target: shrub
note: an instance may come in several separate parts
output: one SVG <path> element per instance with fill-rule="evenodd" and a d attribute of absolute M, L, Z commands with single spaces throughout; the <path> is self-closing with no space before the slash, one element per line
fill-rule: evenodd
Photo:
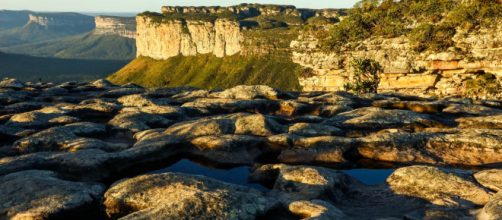
<path fill-rule="evenodd" d="M 365 93 L 377 93 L 378 89 L 378 86 L 380 82 L 379 73 L 383 72 L 383 68 L 379 63 L 374 60 L 370 59 L 356 59 L 352 61 L 351 65 L 353 69 L 353 81 L 344 85 L 345 90 L 353 92 L 358 94 Z"/>
<path fill-rule="evenodd" d="M 465 87 L 466 89 L 465 94 L 470 97 L 478 97 L 484 95 L 495 95 L 500 94 L 502 90 L 502 86 L 498 81 L 495 75 L 488 73 L 483 73 L 474 79 L 470 79 L 465 81 Z"/>
<path fill-rule="evenodd" d="M 437 25 L 427 24 L 422 24 L 414 29 L 409 33 L 408 37 L 415 51 L 420 52 L 426 50 L 437 51 L 441 51 L 445 50 L 454 45 L 454 43 L 452 39 L 456 32 L 455 27 L 451 24 L 441 24 Z"/>
<path fill-rule="evenodd" d="M 468 30 L 481 27 L 490 27 L 499 23 L 502 18 L 502 4 L 497 0 L 471 0 L 467 1 L 449 0 L 362 0 L 352 9 L 348 10 L 348 16 L 330 30 L 328 37 L 322 39 L 321 43 L 322 49 L 339 51 L 341 47 L 346 45 L 351 46 L 353 42 L 357 42 L 373 36 L 378 37 L 395 37 L 407 34 L 409 38 L 415 45 L 414 49 L 418 51 L 429 50 L 439 51 L 444 50 L 453 45 L 452 37 L 456 34 L 456 28 L 463 28 Z"/>

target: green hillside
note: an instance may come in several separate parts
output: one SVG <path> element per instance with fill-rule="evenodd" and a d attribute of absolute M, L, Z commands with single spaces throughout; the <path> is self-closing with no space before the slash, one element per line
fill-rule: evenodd
<path fill-rule="evenodd" d="M 83 81 L 94 80 L 99 78 L 103 78 L 119 69 L 125 65 L 127 61 L 86 60 L 50 58 L 44 58 L 21 55 L 8 54 L 0 52 L 0 78 L 11 77 L 26 81 L 37 81 L 41 79 L 44 81 L 58 82 L 71 81 Z"/>
<path fill-rule="evenodd" d="M 148 87 L 165 87 L 192 86 L 211 89 L 220 88 L 227 88 L 243 84 L 266 84 L 280 89 L 293 91 L 300 89 L 298 80 L 298 76 L 303 69 L 299 65 L 292 62 L 289 58 L 266 56 L 257 57 L 236 55 L 222 58 L 218 58 L 213 55 L 200 55 L 185 57 L 181 56 L 173 57 L 167 60 L 155 60 L 150 58 L 142 57 L 137 58 L 120 70 L 108 78 L 108 79 L 117 84 L 134 83 Z"/>
<path fill-rule="evenodd" d="M 115 35 L 96 35 L 91 32 L 59 39 L 8 47 L 0 48 L 0 50 L 8 53 L 25 54 L 33 56 L 46 57 L 54 57 L 68 59 L 89 59 L 112 60 L 131 60 L 135 57 L 136 51 L 135 40 Z"/>

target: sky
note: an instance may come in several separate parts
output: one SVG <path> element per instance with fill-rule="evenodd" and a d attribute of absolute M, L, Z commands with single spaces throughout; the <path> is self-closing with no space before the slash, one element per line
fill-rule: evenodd
<path fill-rule="evenodd" d="M 223 6 L 234 5 L 242 3 L 284 4 L 289 5 L 294 5 L 300 8 L 348 8 L 353 6 L 359 0 L 252 0 L 242 1 L 220 0 L 0 0 L 0 9 L 15 10 L 51 11 L 91 12 L 132 12 L 155 11 L 160 11 L 160 7 L 165 5 L 176 6 L 212 6 L 216 5 Z"/>

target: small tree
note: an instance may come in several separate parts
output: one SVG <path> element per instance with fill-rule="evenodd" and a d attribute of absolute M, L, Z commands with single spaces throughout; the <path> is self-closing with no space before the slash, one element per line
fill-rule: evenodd
<path fill-rule="evenodd" d="M 370 59 L 354 59 L 351 63 L 354 72 L 354 76 L 353 81 L 345 84 L 344 86 L 345 90 L 359 94 L 366 93 L 377 93 L 379 83 L 380 83 L 379 73 L 383 72 L 383 68 L 377 61 Z"/>

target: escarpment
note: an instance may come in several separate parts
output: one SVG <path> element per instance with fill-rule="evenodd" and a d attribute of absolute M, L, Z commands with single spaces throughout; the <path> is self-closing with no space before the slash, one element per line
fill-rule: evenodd
<path fill-rule="evenodd" d="M 269 54 L 277 50 L 285 50 L 290 53 L 289 43 L 294 37 L 283 38 L 282 33 L 294 32 L 297 37 L 298 27 L 305 25 L 308 19 L 316 17 L 326 17 L 333 18 L 339 16 L 341 10 L 322 10 L 298 9 L 293 6 L 284 6 L 249 4 L 243 4 L 238 6 L 222 7 L 174 7 L 164 6 L 161 10 L 163 14 L 158 14 L 146 12 L 137 16 L 137 24 L 138 36 L 137 40 L 138 56 L 144 56 L 156 59 L 167 59 L 178 55 L 193 56 L 200 54 L 212 54 L 219 58 L 239 54 L 251 55 L 260 54 Z M 284 40 L 288 40 L 287 44 L 277 45 Z"/>
<path fill-rule="evenodd" d="M 266 84 L 288 90 L 317 91 L 339 91 L 345 89 L 345 85 L 353 79 L 353 70 L 350 63 L 355 59 L 373 59 L 382 66 L 383 71 L 380 75 L 379 92 L 393 92 L 424 96 L 455 96 L 500 99 L 502 95 L 502 26 L 494 21 L 488 26 L 477 21 L 477 26 L 467 27 L 458 25 L 446 30 L 449 35 L 444 40 L 449 44 L 436 50 L 416 50 L 416 43 L 410 40 L 409 31 L 421 26 L 417 22 L 403 25 L 406 30 L 390 36 L 371 35 L 365 38 L 343 43 L 341 50 L 326 49 L 323 41 L 330 37 L 331 31 L 352 16 L 350 11 L 331 9 L 298 9 L 293 6 L 242 4 L 237 6 L 223 7 L 161 7 L 162 14 L 146 12 L 137 16 L 137 57 L 159 60 L 173 60 L 176 56 L 176 63 L 191 62 L 206 69 L 205 74 L 213 76 L 223 73 L 230 75 L 242 75 L 242 81 L 211 84 L 208 77 L 187 73 L 182 80 L 173 79 L 169 74 L 187 66 L 152 64 L 152 60 L 133 63 L 111 77 L 112 82 L 124 84 L 130 82 L 138 83 L 144 86 L 180 86 L 187 82 L 194 82 L 194 86 L 200 86 L 210 88 L 224 88 L 242 84 Z M 257 72 L 258 68 L 243 65 L 260 58 L 287 64 L 283 72 L 280 68 Z M 286 84 L 295 86 L 282 87 L 267 80 L 262 80 L 264 74 L 290 75 L 279 79 L 291 81 Z M 143 70 L 160 83 L 145 82 L 138 69 Z M 424 39 L 438 37 L 435 28 L 428 36 L 424 35 Z M 426 12 L 421 12 L 424 17 L 434 17 Z M 213 56 L 220 59 L 208 61 L 208 56 Z M 229 66 L 220 63 L 230 63 L 230 57 L 235 57 Z M 254 75 L 248 82 L 246 76 Z M 393 3 L 403 8 L 402 3 Z M 461 4 L 474 4 L 469 1 Z M 240 59 L 244 62 L 232 62 Z M 159 69 L 152 69 L 153 65 Z"/>
<path fill-rule="evenodd" d="M 187 56 L 192 56 L 200 54 L 213 54 L 218 57 L 231 56 L 241 51 L 242 34 L 240 32 L 240 25 L 236 22 L 227 20 L 219 19 L 213 22 L 207 21 L 187 21 L 173 20 L 159 23 L 152 18 L 144 16 L 137 16 L 137 23 L 138 34 L 137 43 L 137 56 L 145 56 L 157 59 L 166 59 L 180 55 Z"/>
<path fill-rule="evenodd" d="M 458 48 L 458 51 L 449 50 L 442 52 L 416 52 L 412 50 L 410 41 L 405 37 L 387 38 L 375 38 L 362 41 L 357 48 L 339 52 L 329 52 L 320 48 L 318 39 L 311 36 L 300 36 L 298 40 L 292 41 L 291 46 L 293 50 L 293 61 L 313 70 L 310 75 L 300 77 L 300 83 L 305 91 L 336 91 L 343 90 L 344 86 L 350 79 L 352 72 L 350 65 L 351 60 L 358 58 L 367 58 L 374 59 L 383 66 L 384 71 L 381 75 L 381 80 L 378 91 L 385 92 L 396 92 L 410 94 L 431 94 L 441 96 L 461 95 L 468 96 L 471 88 L 476 81 L 491 80 L 502 85 L 502 25 L 494 29 L 488 29 L 484 28 L 474 32 L 458 32 L 453 38 L 454 44 L 453 48 Z M 487 95 L 481 94 L 475 94 L 486 97 L 498 98 L 502 97 L 502 92 L 498 91 L 498 94 Z"/>
<path fill-rule="evenodd" d="M 121 36 L 127 38 L 136 39 L 136 22 L 134 18 L 119 17 L 107 16 L 95 16 L 95 22 L 96 28 L 94 33 L 100 35 L 116 35 Z"/>

